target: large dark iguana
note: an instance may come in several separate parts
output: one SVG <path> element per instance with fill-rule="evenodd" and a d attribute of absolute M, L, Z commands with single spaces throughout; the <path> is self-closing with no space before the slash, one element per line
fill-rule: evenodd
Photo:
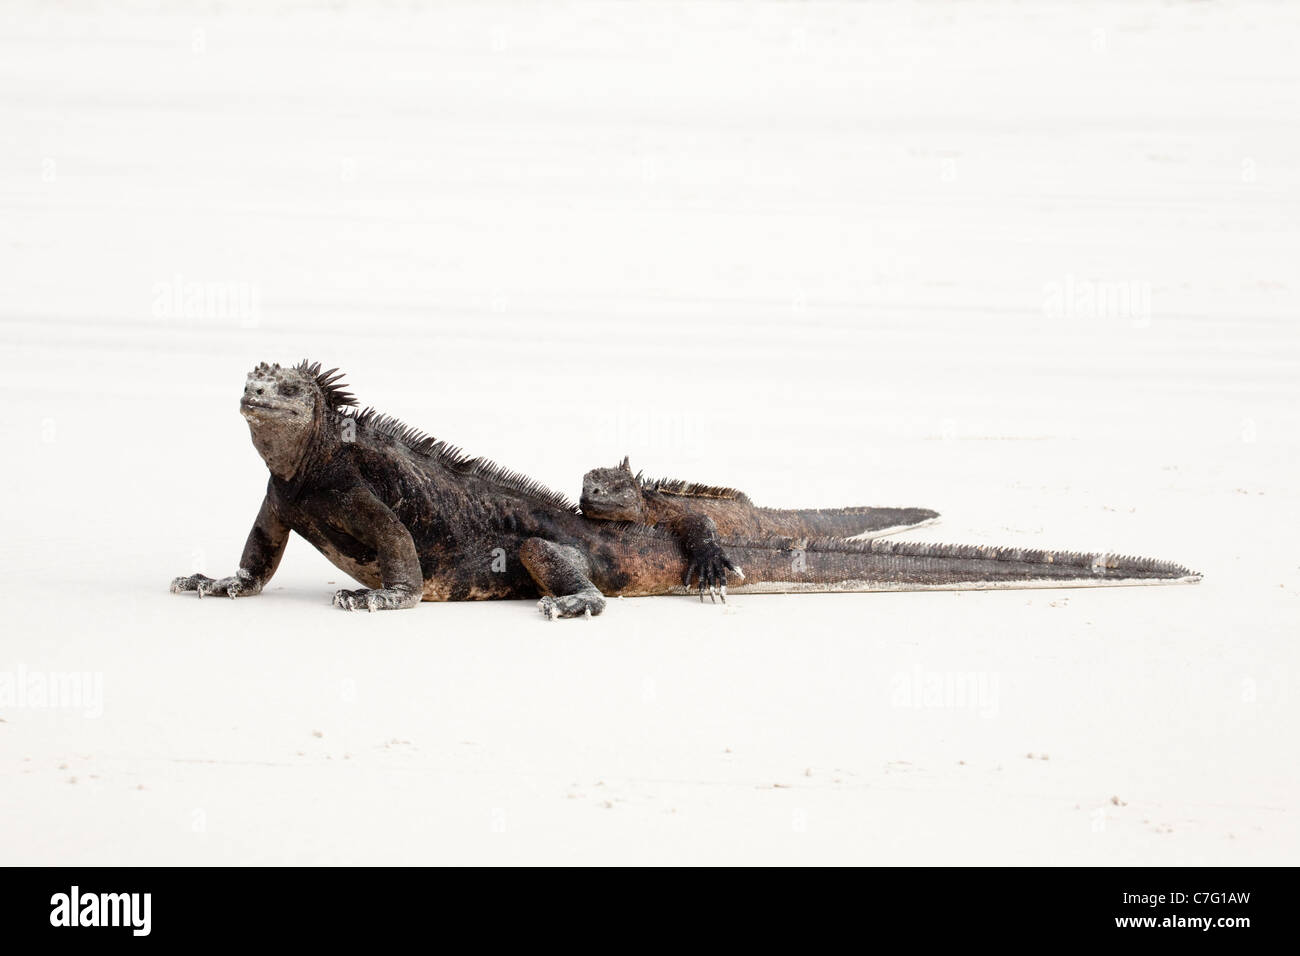
<path fill-rule="evenodd" d="M 588 519 L 563 498 L 524 477 L 477 458 L 369 410 L 360 412 L 336 373 L 305 362 L 295 367 L 261 364 L 248 376 L 240 407 L 272 476 L 235 576 L 215 580 L 200 573 L 172 580 L 171 589 L 235 597 L 258 594 L 276 570 L 291 531 L 299 534 L 366 588 L 336 591 L 333 602 L 339 608 L 378 610 L 413 607 L 418 601 L 540 597 L 539 609 L 550 618 L 599 614 L 607 596 L 682 594 L 687 557 L 678 539 L 663 529 Z M 746 581 L 734 591 L 855 591 L 1173 583 L 1199 580 L 1200 576 L 1177 564 L 1157 560 L 1017 549 L 821 539 L 809 542 L 727 541 L 728 550 L 747 568 Z"/>
<path fill-rule="evenodd" d="M 593 469 L 585 474 L 579 506 L 585 517 L 664 526 L 679 538 L 689 557 L 684 585 L 697 575 L 700 592 L 720 593 L 725 598 L 728 570 L 744 578 L 743 569 L 727 556 L 721 539 L 757 540 L 774 537 L 789 538 L 879 536 L 925 525 L 938 518 L 938 513 L 929 509 L 861 507 L 822 509 L 781 509 L 758 507 L 743 493 L 736 489 L 668 479 L 650 480 L 632 472 L 627 456 L 617 467 Z"/>

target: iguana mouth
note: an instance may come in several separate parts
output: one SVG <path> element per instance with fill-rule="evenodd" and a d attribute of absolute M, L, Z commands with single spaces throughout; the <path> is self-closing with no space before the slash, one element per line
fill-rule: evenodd
<path fill-rule="evenodd" d="M 249 411 L 262 411 L 278 413 L 289 412 L 296 415 L 297 411 L 287 406 L 258 402 L 247 399 L 241 399 L 240 405 L 242 413 Z"/>

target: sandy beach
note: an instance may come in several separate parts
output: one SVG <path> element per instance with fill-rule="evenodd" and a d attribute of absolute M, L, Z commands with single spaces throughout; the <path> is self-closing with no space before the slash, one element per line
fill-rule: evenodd
<path fill-rule="evenodd" d="M 1297 861 L 1300 460 L 1300 7 L 1280 3 L 316 4 L 23 3 L 0 9 L 0 342 L 7 381 L 0 553 L 0 844 L 12 864 L 1293 864 Z M 1205 574 L 1192 586 L 983 592 L 734 596 L 724 608 L 681 597 L 614 599 L 599 619 L 547 622 L 532 601 L 432 604 L 401 612 L 349 615 L 329 603 L 349 579 L 298 538 L 263 595 L 236 601 L 167 593 L 175 574 L 233 574 L 267 479 L 236 404 L 251 366 L 307 358 L 343 368 L 360 401 L 576 497 L 584 471 L 628 456 L 647 473 L 739 487 L 764 506 L 928 506 L 943 517 L 905 538 L 1141 554 L 1178 561 Z"/>

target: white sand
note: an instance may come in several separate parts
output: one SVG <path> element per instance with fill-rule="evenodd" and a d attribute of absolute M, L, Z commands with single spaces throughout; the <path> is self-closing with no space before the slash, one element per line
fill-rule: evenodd
<path fill-rule="evenodd" d="M 0 334 L 6 379 L 1 675 L 87 672 L 102 682 L 102 708 L 0 705 L 0 855 L 5 863 L 702 862 L 1224 864 L 1297 862 L 1297 521 L 1300 7 L 1287 3 L 945 4 L 440 5 L 430 13 L 344 2 L 319 9 L 102 13 L 103 3 L 31 4 L 0 9 Z M 726 610 L 679 597 L 614 601 L 599 620 L 546 623 L 527 602 L 423 606 L 405 613 L 345 614 L 329 606 L 344 577 L 298 539 L 266 594 L 243 602 L 167 594 L 172 575 L 232 573 L 266 479 L 235 406 L 248 366 L 306 356 L 344 367 L 363 401 L 573 493 L 584 469 L 628 455 L 647 471 L 740 486 L 765 505 L 930 505 L 945 517 L 913 538 L 1117 551 L 1173 558 L 1206 573 L 1200 586 L 1058 591 L 737 597 Z"/>

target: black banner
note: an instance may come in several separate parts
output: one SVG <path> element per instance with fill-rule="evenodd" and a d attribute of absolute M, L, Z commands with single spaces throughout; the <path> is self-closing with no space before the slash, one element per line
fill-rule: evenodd
<path fill-rule="evenodd" d="M 792 945 L 833 934 L 862 942 L 967 943 L 1120 940 L 1180 946 L 1198 938 L 1229 947 L 1291 938 L 1293 872 L 1279 869 L 832 869 L 797 873 L 749 870 L 592 874 L 577 870 L 539 878 L 535 872 L 410 869 L 13 868 L 1 870 L 0 920 L 7 943 L 57 944 L 65 936 L 84 946 L 189 942 L 291 941 L 296 945 L 408 940 L 413 931 L 426 930 L 431 945 L 460 938 L 467 929 L 487 933 L 486 943 L 518 931 L 534 945 L 568 939 L 573 945 L 614 946 L 628 933 L 640 944 L 659 939 L 674 946 L 706 936 L 735 941 L 756 934 L 765 942 L 787 935 Z"/>

